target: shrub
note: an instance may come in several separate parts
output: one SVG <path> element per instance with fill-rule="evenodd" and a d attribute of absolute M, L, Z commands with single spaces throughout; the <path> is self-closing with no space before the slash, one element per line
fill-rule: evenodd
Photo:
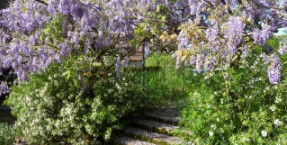
<path fill-rule="evenodd" d="M 286 86 L 287 78 L 283 78 L 282 83 L 275 85 L 271 85 L 266 74 L 266 62 L 259 58 L 255 60 L 253 56 L 249 56 L 244 62 L 243 58 L 239 68 L 235 66 L 224 71 L 217 71 L 212 74 L 212 77 L 207 76 L 200 79 L 202 80 L 193 85 L 194 92 L 190 93 L 189 105 L 182 111 L 182 125 L 192 132 L 191 135 L 185 136 L 197 144 L 267 144 L 287 144 L 287 102 L 286 98 L 287 92 Z M 282 72 L 286 72 L 287 67 L 286 62 L 286 56 L 281 59 L 282 61 L 283 68 Z M 281 74 L 284 76 L 287 74 Z"/>
<path fill-rule="evenodd" d="M 15 138 L 16 134 L 16 131 L 14 127 L 9 125 L 6 123 L 0 123 L 0 144 L 3 145 L 9 145 L 13 144 L 14 140 L 15 142 L 16 136 Z"/>
<path fill-rule="evenodd" d="M 31 76 L 28 84 L 24 83 L 12 88 L 10 95 L 6 103 L 12 107 L 12 113 L 17 116 L 16 125 L 29 144 L 50 144 L 62 142 L 73 144 L 96 144 L 104 140 L 108 140 L 113 130 L 119 128 L 121 124 L 121 120 L 136 109 L 141 106 L 142 94 L 138 90 L 136 85 L 128 79 L 129 73 L 124 73 L 121 78 L 117 78 L 115 73 L 106 73 L 103 66 L 99 63 L 94 63 L 92 58 L 82 57 L 71 57 L 61 64 L 53 64 L 41 74 L 35 74 Z"/>

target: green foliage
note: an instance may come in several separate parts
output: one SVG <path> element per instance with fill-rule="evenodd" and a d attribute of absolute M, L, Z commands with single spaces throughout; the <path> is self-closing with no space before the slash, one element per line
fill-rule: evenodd
<path fill-rule="evenodd" d="M 274 48 L 276 50 L 280 49 L 279 48 L 279 44 L 280 38 L 274 37 L 272 37 L 272 38 L 268 40 L 268 44 Z"/>
<path fill-rule="evenodd" d="M 172 58 L 170 54 L 164 54 L 158 53 L 154 53 L 154 54 L 146 59 L 146 66 L 148 67 L 155 66 L 159 66 L 163 68 L 164 69 L 168 69 L 170 68 L 175 70 L 175 64 L 176 62 L 174 58 Z"/>
<path fill-rule="evenodd" d="M 66 18 L 66 16 L 59 14 L 55 16 L 50 23 L 47 23 L 46 25 L 43 29 L 42 39 L 46 37 L 49 41 L 53 42 L 52 39 L 54 39 L 58 41 L 60 41 L 63 35 L 62 32 L 63 32 L 62 28 L 63 22 Z"/>
<path fill-rule="evenodd" d="M 202 77 L 201 80 L 192 85 L 193 90 L 189 95 L 189 104 L 182 113 L 182 125 L 192 132 L 191 135 L 184 136 L 198 144 L 236 144 L 240 145 L 251 144 L 249 145 L 258 144 L 287 144 L 287 126 L 286 122 L 287 116 L 287 102 L 286 98 L 287 92 L 286 86 L 287 82 L 287 78 L 284 78 L 280 84 L 276 85 L 271 85 L 266 74 L 267 67 L 264 60 L 251 56 L 245 60 L 243 59 L 239 62 L 241 67 L 234 67 L 224 71 L 217 71 L 210 77 Z M 286 72 L 286 58 L 282 57 L 283 68 L 282 72 Z M 256 55 L 256 49 L 252 55 Z"/>
<path fill-rule="evenodd" d="M 168 28 L 173 31 L 178 28 L 170 27 L 168 25 L 168 20 L 170 16 L 170 11 L 167 6 L 166 6 L 162 4 L 158 4 L 157 6 L 156 4 L 156 11 L 149 11 L 145 13 L 141 20 L 141 21 L 134 29 L 134 36 L 132 40 L 130 40 L 130 44 L 135 46 L 139 49 L 143 44 L 144 43 L 148 43 L 152 44 L 150 49 L 153 50 L 169 51 L 172 49 L 168 47 L 166 47 L 160 43 L 159 37 L 164 33 L 162 32 L 166 32 Z"/>
<path fill-rule="evenodd" d="M 61 64 L 53 64 L 41 74 L 35 74 L 31 76 L 28 84 L 24 83 L 12 88 L 10 95 L 6 103 L 12 107 L 12 113 L 17 116 L 16 126 L 29 144 L 56 144 L 62 142 L 70 144 L 97 144 L 101 141 L 109 139 L 112 131 L 121 127 L 122 119 L 140 107 L 142 102 L 142 94 L 138 89 L 139 87 L 130 80 L 126 75 L 130 76 L 130 73 L 124 73 L 122 78 L 117 78 L 114 72 L 106 74 L 102 70 L 103 66 L 99 63 L 94 63 L 92 58 L 82 56 L 80 57 L 69 57 L 66 61 Z"/>
<path fill-rule="evenodd" d="M 180 105 L 184 102 L 185 97 L 186 97 L 188 92 L 192 91 L 190 86 L 199 78 L 195 77 L 191 77 L 194 75 L 190 68 L 186 68 L 184 72 L 185 72 L 184 83 L 184 91 L 182 90 L 183 86 L 182 81 L 182 69 L 175 69 L 175 59 L 168 54 L 158 53 L 154 53 L 146 59 L 146 63 L 145 82 L 145 92 L 147 97 L 147 105 L 151 106 L 151 107 L 163 105 L 165 106 L 174 105 L 179 105 L 180 107 L 184 107 Z M 136 72 L 135 80 L 140 81 L 142 75 L 141 73 L 141 69 L 137 69 Z"/>
<path fill-rule="evenodd" d="M 14 140 L 15 142 L 16 136 L 16 131 L 14 127 L 9 125 L 6 123 L 0 123 L 0 144 L 3 145 L 9 145 L 13 144 Z"/>

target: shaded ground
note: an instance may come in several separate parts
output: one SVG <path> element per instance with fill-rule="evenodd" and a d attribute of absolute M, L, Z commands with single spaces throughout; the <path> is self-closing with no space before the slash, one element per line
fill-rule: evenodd
<path fill-rule="evenodd" d="M 180 119 L 179 116 L 179 111 L 174 108 L 154 108 L 141 112 L 141 115 L 135 118 L 126 126 L 121 130 L 113 134 L 112 140 L 110 144 L 121 145 L 187 145 L 191 144 L 191 143 L 179 137 L 178 130 L 185 134 L 188 133 L 184 128 L 179 128 L 178 123 Z"/>
<path fill-rule="evenodd" d="M 11 110 L 9 108 L 2 106 L 0 106 L 0 122 L 6 122 L 10 124 L 13 124 L 16 118 L 14 118 L 11 114 Z"/>
<path fill-rule="evenodd" d="M 0 9 L 3 9 L 7 7 L 9 3 L 9 0 L 0 0 Z"/>

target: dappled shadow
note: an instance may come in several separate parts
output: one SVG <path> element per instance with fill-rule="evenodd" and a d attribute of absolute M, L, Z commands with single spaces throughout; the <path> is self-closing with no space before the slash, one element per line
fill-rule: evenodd
<path fill-rule="evenodd" d="M 11 115 L 11 111 L 10 109 L 6 107 L 0 106 L 0 123 L 6 123 L 13 124 L 15 122 L 16 118 Z"/>

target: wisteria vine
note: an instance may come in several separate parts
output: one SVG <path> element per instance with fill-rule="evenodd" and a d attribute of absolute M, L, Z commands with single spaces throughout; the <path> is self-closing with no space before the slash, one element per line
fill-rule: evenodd
<path fill-rule="evenodd" d="M 286 52 L 286 47 L 281 45 L 278 52 L 273 52 L 269 45 L 267 45 L 267 41 L 278 32 L 278 29 L 286 27 L 287 23 L 286 14 L 286 0 L 189 0 L 191 15 L 195 15 L 194 19 L 188 22 L 182 24 L 178 39 L 178 50 L 175 56 L 181 58 L 178 64 L 181 62 L 185 62 L 194 66 L 198 72 L 208 72 L 215 69 L 223 69 L 232 66 L 235 62 L 248 56 L 254 45 L 261 46 L 264 50 L 262 51 L 263 55 L 268 55 L 268 64 L 270 64 L 267 71 L 268 76 L 271 84 L 278 84 L 281 79 L 281 64 L 278 55 L 284 55 Z M 194 46 L 190 49 L 187 47 L 191 45 Z"/>
<path fill-rule="evenodd" d="M 173 50 L 179 49 L 174 55 L 177 59 L 177 64 L 184 62 L 195 66 L 198 72 L 208 72 L 216 68 L 224 68 L 231 65 L 235 60 L 247 56 L 252 44 L 266 47 L 266 42 L 280 28 L 287 27 L 286 0 L 96 0 L 16 0 L 7 8 L 0 11 L 0 73 L 5 70 L 10 70 L 10 74 L 17 76 L 18 81 L 26 81 L 28 74 L 41 71 L 53 62 L 60 62 L 72 53 L 79 54 L 93 55 L 96 62 L 105 62 L 105 56 L 116 56 L 115 62 L 111 65 L 119 72 L 120 68 L 126 64 L 128 56 L 134 52 L 135 48 L 139 48 L 142 43 L 146 44 L 147 53 L 151 49 L 158 50 L 162 49 Z M 287 53 L 286 47 L 282 45 L 278 53 L 268 54 L 270 58 L 268 70 L 269 83 L 276 84 L 281 81 L 281 65 L 277 55 Z M 7 81 L 3 80 L 0 85 L 1 95 L 9 92 Z"/>

